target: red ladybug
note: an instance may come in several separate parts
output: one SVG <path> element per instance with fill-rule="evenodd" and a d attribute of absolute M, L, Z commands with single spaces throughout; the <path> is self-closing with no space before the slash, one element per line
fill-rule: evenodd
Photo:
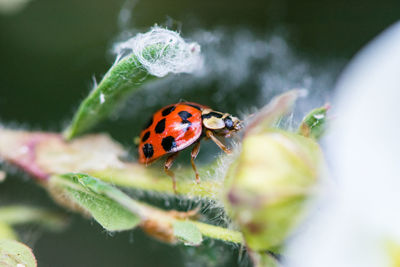
<path fill-rule="evenodd" d="M 236 132 L 242 128 L 240 120 L 227 113 L 223 113 L 215 111 L 206 106 L 195 103 L 187 102 L 183 102 L 166 106 L 155 113 L 151 118 L 140 135 L 139 152 L 139 162 L 148 165 L 164 155 L 168 155 L 164 167 L 165 172 L 172 177 L 174 190 L 176 193 L 176 182 L 173 172 L 169 170 L 178 154 L 182 150 L 194 144 L 191 154 L 191 163 L 196 176 L 196 181 L 198 184 L 200 180 L 194 161 L 197 156 L 200 148 L 200 142 L 202 138 L 210 139 L 216 143 L 224 152 L 230 153 L 230 151 L 216 136 L 226 137 L 230 137 L 231 133 Z"/>

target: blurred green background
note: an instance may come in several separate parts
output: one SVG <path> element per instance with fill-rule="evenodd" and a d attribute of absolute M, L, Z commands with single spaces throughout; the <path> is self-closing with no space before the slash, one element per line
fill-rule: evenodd
<path fill-rule="evenodd" d="M 152 112 L 163 106 L 183 99 L 207 104 L 219 110 L 241 115 L 247 114 L 266 103 L 273 94 L 295 87 L 310 88 L 310 97 L 299 105 L 299 113 L 330 100 L 335 80 L 345 64 L 360 48 L 385 28 L 400 18 L 400 1 L 390 0 L 375 1 L 265 0 L 240 1 L 228 0 L 211 1 L 165 0 L 130 1 L 82 0 L 33 0 L 15 14 L 0 12 L 0 123 L 11 127 L 40 130 L 61 131 L 68 122 L 74 111 L 93 85 L 92 76 L 99 80 L 113 62 L 114 56 L 110 51 L 114 43 L 138 32 L 146 31 L 156 23 L 181 31 L 184 38 L 199 42 L 202 46 L 207 70 L 198 76 L 178 75 L 148 86 L 145 90 L 137 94 L 109 121 L 94 130 L 109 132 L 135 155 L 131 139 L 139 133 L 142 124 Z M 249 265 L 246 256 L 239 259 L 240 249 L 232 246 L 210 244 L 194 249 L 170 246 L 154 241 L 138 230 L 110 235 L 93 222 L 72 214 L 70 227 L 63 233 L 48 233 L 34 227 L 22 227 L 22 240 L 32 246 L 41 266 L 204 266 L 201 257 L 206 249 L 216 260 L 216 266 Z M 41 189 L 22 174 L 6 166 L 11 173 L 0 187 L 0 205 L 11 203 L 23 203 L 57 208 Z M 200 154 L 200 162 L 213 160 L 217 150 L 208 143 Z"/>

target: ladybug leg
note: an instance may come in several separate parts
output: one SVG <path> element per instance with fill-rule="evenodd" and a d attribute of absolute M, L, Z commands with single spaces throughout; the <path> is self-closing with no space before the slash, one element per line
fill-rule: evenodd
<path fill-rule="evenodd" d="M 167 158 L 164 166 L 164 170 L 166 174 L 172 178 L 173 188 L 175 194 L 177 194 L 176 185 L 176 181 L 174 173 L 170 170 L 171 166 L 172 166 L 174 161 L 178 155 L 178 152 L 177 152 L 175 153 L 174 153 Z"/>
<path fill-rule="evenodd" d="M 199 152 L 200 148 L 200 141 L 198 141 L 194 146 L 191 152 L 191 164 L 196 176 L 196 183 L 199 184 L 200 182 L 200 178 L 194 161 L 196 158 Z"/>
<path fill-rule="evenodd" d="M 221 149 L 227 154 L 231 154 L 233 152 L 227 148 L 213 133 L 212 131 L 208 130 L 206 130 L 206 136 L 212 140 L 212 141 L 216 143 L 217 146 Z"/>

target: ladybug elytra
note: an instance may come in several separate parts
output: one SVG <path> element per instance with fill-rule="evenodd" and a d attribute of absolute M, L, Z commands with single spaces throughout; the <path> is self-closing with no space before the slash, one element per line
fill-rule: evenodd
<path fill-rule="evenodd" d="M 174 174 L 170 169 L 175 159 L 180 151 L 194 144 L 191 154 L 191 163 L 196 176 L 196 182 L 199 183 L 200 179 L 194 161 L 199 152 L 201 138 L 213 140 L 226 154 L 231 152 L 217 137 L 230 137 L 231 134 L 238 131 L 242 128 L 241 121 L 237 118 L 227 113 L 223 113 L 215 111 L 206 106 L 190 102 L 180 103 L 169 105 L 154 113 L 150 120 L 146 125 L 144 130 L 140 133 L 139 154 L 139 162 L 146 165 L 151 163 L 163 156 L 168 154 L 164 167 L 164 171 L 172 178 L 174 191 L 176 192 L 176 183 Z"/>

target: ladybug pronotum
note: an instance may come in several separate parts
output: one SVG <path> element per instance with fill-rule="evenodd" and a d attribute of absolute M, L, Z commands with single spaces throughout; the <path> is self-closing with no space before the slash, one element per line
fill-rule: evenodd
<path fill-rule="evenodd" d="M 168 154 L 164 167 L 164 171 L 172 178 L 174 191 L 176 192 L 176 183 L 174 174 L 170 169 L 175 159 L 180 151 L 194 144 L 191 154 L 191 163 L 196 176 L 196 182 L 199 183 L 200 179 L 194 161 L 199 152 L 201 138 L 213 140 L 226 154 L 231 152 L 217 137 L 230 137 L 232 133 L 239 131 L 242 127 L 241 122 L 238 118 L 234 117 L 227 113 L 223 113 L 215 111 L 206 106 L 195 103 L 188 102 L 184 102 L 166 106 L 155 113 L 153 115 L 140 135 L 139 152 L 139 162 L 146 165 L 151 163 L 163 156 Z"/>

